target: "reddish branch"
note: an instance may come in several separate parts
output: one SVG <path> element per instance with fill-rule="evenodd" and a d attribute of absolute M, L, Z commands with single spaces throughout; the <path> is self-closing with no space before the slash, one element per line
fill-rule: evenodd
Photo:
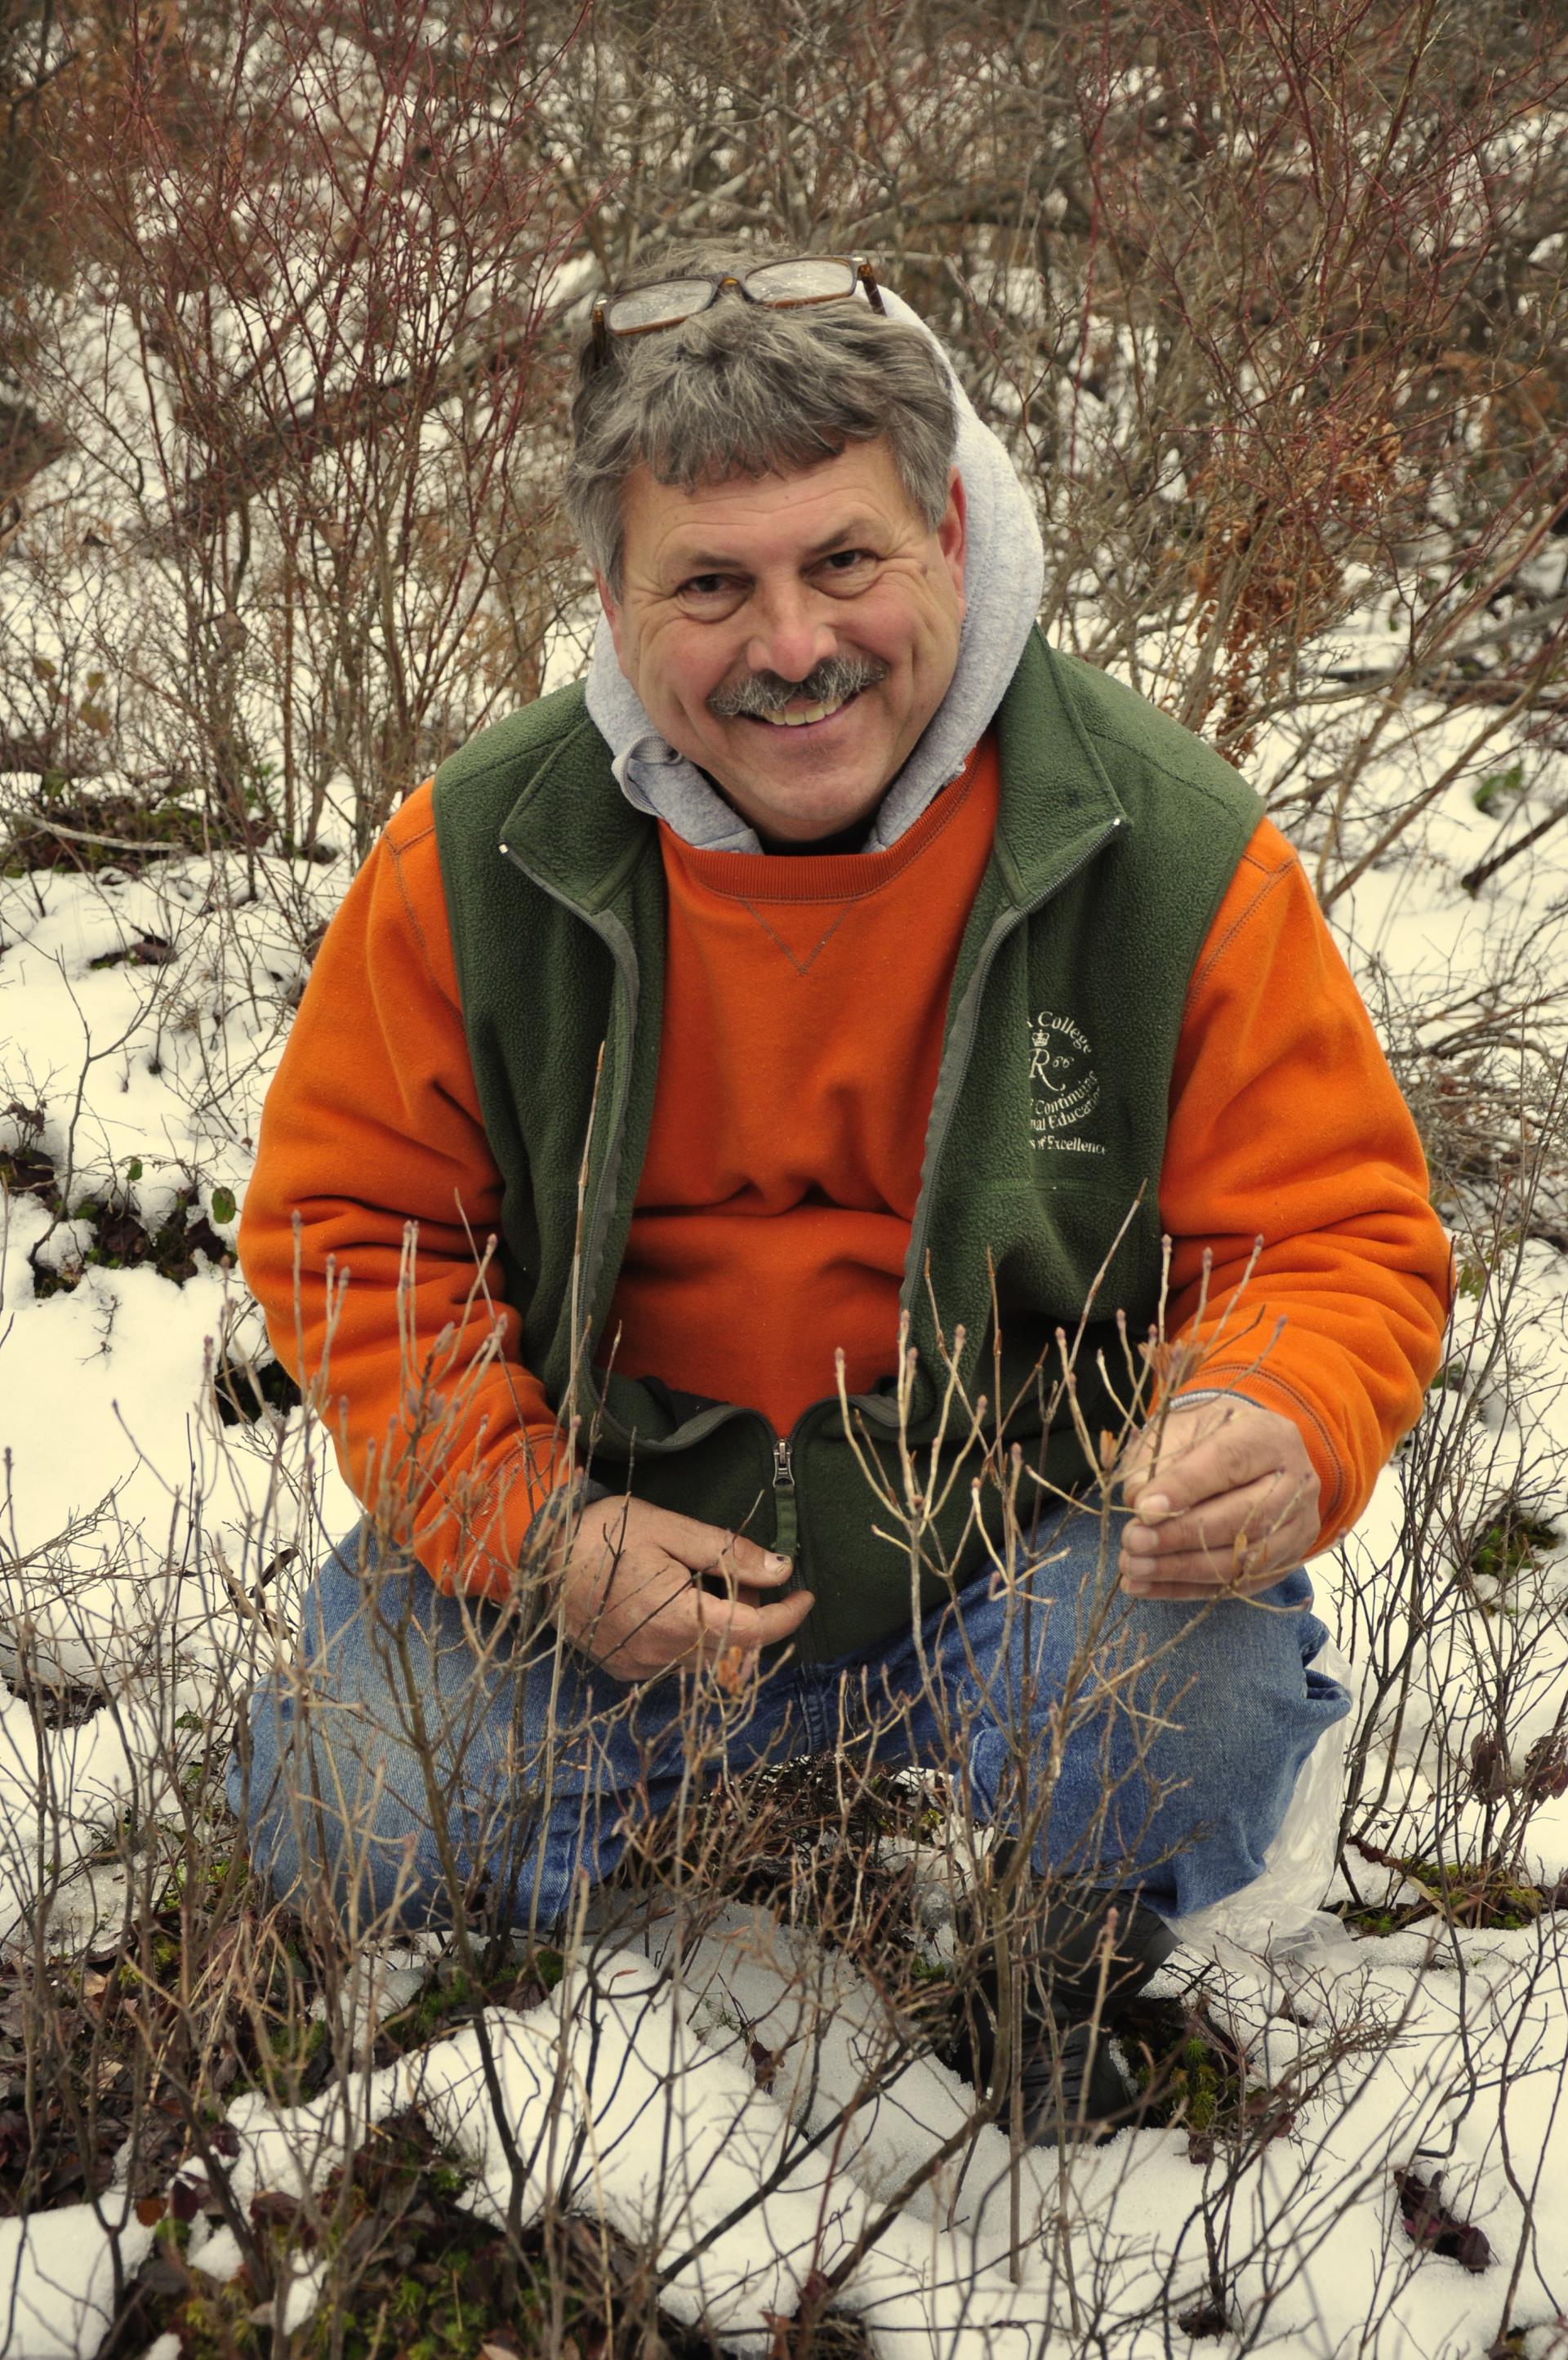
<path fill-rule="evenodd" d="M 356 383 L 258 432 L 190 481 L 181 500 L 170 508 L 148 536 L 151 545 L 168 547 L 181 534 L 211 532 L 232 511 L 289 470 L 307 467 L 323 453 L 369 437 L 468 392 L 485 377 L 496 378 L 528 361 L 537 342 L 537 328 L 529 327 L 482 355 L 453 358 L 427 374 L 409 374 L 370 386 Z"/>

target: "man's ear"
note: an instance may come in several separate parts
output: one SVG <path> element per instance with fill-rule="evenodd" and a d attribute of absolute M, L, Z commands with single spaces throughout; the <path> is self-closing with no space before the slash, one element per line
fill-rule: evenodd
<path fill-rule="evenodd" d="M 956 464 L 949 472 L 948 504 L 937 529 L 937 537 L 962 608 L 964 598 L 965 565 L 967 551 L 967 509 L 964 486 Z"/>
<path fill-rule="evenodd" d="M 610 631 L 617 657 L 624 673 L 625 666 L 621 631 L 621 616 L 620 605 L 614 597 L 605 576 L 596 569 L 594 578 L 602 610 Z"/>

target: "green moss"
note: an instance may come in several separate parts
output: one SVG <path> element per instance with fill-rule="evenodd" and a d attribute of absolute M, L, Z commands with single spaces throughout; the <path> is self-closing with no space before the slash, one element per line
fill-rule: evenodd
<path fill-rule="evenodd" d="M 1334 1912 L 1347 1928 L 1370 1939 L 1388 1935 L 1420 1923 L 1431 1927 L 1435 1917 L 1458 1925 L 1517 1930 L 1534 1923 L 1551 1904 L 1539 1887 L 1512 1881 L 1493 1866 L 1465 1863 L 1443 1868 L 1426 1861 L 1399 1859 L 1396 1863 L 1410 1881 L 1421 1887 L 1426 1897 L 1395 1906 L 1343 1907 Z"/>
<path fill-rule="evenodd" d="M 460 1969 L 446 1978 L 433 1978 L 406 2008 L 387 2020 L 383 2028 L 400 2048 L 422 2046 L 440 2033 L 454 2018 L 464 2019 L 473 2013 L 473 1996 L 468 1978 Z"/>
<path fill-rule="evenodd" d="M 271 2337 L 251 2322 L 247 2315 L 257 2301 L 247 2273 L 215 2287 L 198 2275 L 192 2279 L 192 2289 L 173 2310 L 169 2323 L 179 2335 L 181 2360 L 246 2360 L 270 2349 Z"/>
<path fill-rule="evenodd" d="M 1541 1555 L 1558 1547 L 1563 1536 L 1553 1525 L 1508 1503 L 1483 1526 L 1469 1542 L 1463 1564 L 1471 1579 L 1502 1588 L 1536 1567 Z"/>
<path fill-rule="evenodd" d="M 1472 791 L 1472 802 L 1476 811 L 1486 816 L 1499 816 L 1523 792 L 1523 761 L 1516 760 L 1506 769 L 1486 774 Z"/>
<path fill-rule="evenodd" d="M 371 2131 L 348 2176 L 329 2180 L 318 2208 L 280 2206 L 276 2212 L 252 2214 L 276 2282 L 306 2253 L 327 2271 L 324 2294 L 312 2320 L 288 2342 L 295 2360 L 469 2360 L 487 2339 L 514 2344 L 528 2360 L 543 2360 L 552 2347 L 543 2276 L 455 2201 L 467 2184 L 463 2168 L 435 2147 L 417 2116 L 404 2116 Z M 252 2360 L 275 2350 L 271 2323 L 248 2267 L 219 2286 L 199 2273 L 170 2272 L 182 2244 L 162 2223 L 137 2316 L 137 2344 L 172 2332 L 186 2360 Z M 585 2314 L 586 2298 L 574 2295 L 565 2304 L 568 2323 Z"/>
<path fill-rule="evenodd" d="M 400 2050 L 423 2045 L 456 2023 L 467 2021 L 484 2005 L 518 2001 L 521 1987 L 532 1987 L 532 2000 L 558 1984 L 565 1964 L 560 1951 L 538 1948 L 521 1965 L 510 1956 L 495 1973 L 475 1981 L 459 1966 L 432 1979 L 409 2006 L 386 2021 L 382 2030 Z"/>
<path fill-rule="evenodd" d="M 1249 2091 L 1244 2058 L 1201 2008 L 1194 2014 L 1170 2001 L 1140 1999 L 1131 2005 L 1119 2030 L 1120 2043 L 1146 2103 L 1145 2122 L 1186 2129 L 1193 2160 L 1206 2162 L 1221 2143 L 1244 2144 L 1255 2140 L 1266 2117 L 1284 2124 L 1289 2112 L 1271 2092 Z"/>
<path fill-rule="evenodd" d="M 1398 1921 L 1394 1913 L 1384 1907 L 1362 1907 L 1346 1908 L 1341 1913 L 1343 1924 L 1353 1930 L 1369 1937 L 1380 1937 L 1391 1934 L 1397 1929 Z"/>
<path fill-rule="evenodd" d="M 258 2058 L 255 2082 L 278 2105 L 291 2103 L 300 2094 L 297 2084 L 313 2062 L 323 2059 L 329 2044 L 328 2026 L 323 2017 L 305 2017 L 294 2009 L 269 2022 L 266 2035 L 267 2051 Z"/>

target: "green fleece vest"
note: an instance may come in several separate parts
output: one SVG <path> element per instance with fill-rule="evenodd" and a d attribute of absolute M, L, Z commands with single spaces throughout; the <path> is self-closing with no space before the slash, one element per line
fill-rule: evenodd
<path fill-rule="evenodd" d="M 1126 1385 L 1118 1311 L 1135 1343 L 1156 1317 L 1162 1262 L 1157 1194 L 1174 1056 L 1193 961 L 1259 814 L 1257 801 L 1232 770 L 1179 726 L 1094 669 L 1055 653 L 1033 637 L 997 715 L 1002 791 L 995 842 L 964 933 L 951 990 L 901 1300 L 916 1360 L 901 1415 L 917 1456 L 906 1480 L 894 1378 L 852 1402 L 853 1448 L 836 1397 L 811 1405 L 784 1437 L 753 1407 L 710 1402 L 599 1369 L 656 1098 L 666 935 L 663 873 L 656 825 L 625 802 L 578 686 L 558 692 L 479 734 L 442 767 L 433 787 L 436 832 L 468 1046 L 488 1141 L 504 1182 L 499 1260 L 526 1360 L 604 1483 L 790 1551 L 817 1603 L 795 1644 L 804 1657 L 825 1661 L 884 1642 L 982 1571 L 1002 1523 L 996 1405 L 1025 1467 L 1019 1503 L 1032 1516 L 1038 1484 L 1081 1489 L 1089 1474 L 1079 1437 L 1119 1423 L 1100 1364 Z M 1080 1426 L 1062 1394 L 1063 1349 L 1073 1359 Z M 969 1409 L 988 1400 L 977 1443 Z"/>

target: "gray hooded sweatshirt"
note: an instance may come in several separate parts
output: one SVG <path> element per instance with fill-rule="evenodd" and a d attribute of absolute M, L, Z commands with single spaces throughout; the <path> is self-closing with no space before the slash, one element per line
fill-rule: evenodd
<path fill-rule="evenodd" d="M 921 331 L 938 350 L 951 382 L 959 416 L 955 459 L 966 496 L 965 611 L 955 672 L 946 696 L 878 809 L 864 849 L 878 851 L 894 844 L 962 768 L 966 758 L 992 719 L 1018 662 L 1039 606 L 1044 579 L 1043 550 L 1034 508 L 1002 442 L 975 413 L 941 344 L 901 297 L 883 290 L 888 316 Z M 599 618 L 587 686 L 587 711 L 611 749 L 614 773 L 631 805 L 663 821 L 694 848 L 758 853 L 762 848 L 753 829 L 718 792 L 700 770 L 660 737 L 619 663 L 606 620 Z"/>

